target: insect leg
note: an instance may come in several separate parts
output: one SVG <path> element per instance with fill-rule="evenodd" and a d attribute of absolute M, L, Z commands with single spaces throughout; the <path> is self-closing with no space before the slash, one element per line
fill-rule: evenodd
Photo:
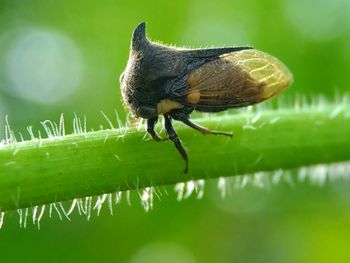
<path fill-rule="evenodd" d="M 155 141 L 160 141 L 164 140 L 163 138 L 159 137 L 159 136 L 155 131 L 154 129 L 156 124 L 158 120 L 158 119 L 157 115 L 156 117 L 148 119 L 147 120 L 147 131 L 152 137 Z"/>
<path fill-rule="evenodd" d="M 166 114 L 164 114 L 164 123 L 165 129 L 168 135 L 170 140 L 174 143 L 178 151 L 184 160 L 185 162 L 185 168 L 184 173 L 187 173 L 188 171 L 188 156 L 185 149 L 184 148 L 181 143 L 181 142 L 172 125 L 172 121 L 170 116 Z"/>
<path fill-rule="evenodd" d="M 188 126 L 200 132 L 204 135 L 212 134 L 215 135 L 222 135 L 230 137 L 234 136 L 233 135 L 233 134 L 229 132 L 213 131 L 209 130 L 206 128 L 194 123 L 189 119 L 189 115 L 181 113 L 181 110 L 175 110 L 171 112 L 171 116 L 176 120 L 178 120 L 182 122 Z"/>
<path fill-rule="evenodd" d="M 188 126 L 194 129 L 195 129 L 200 132 L 204 135 L 212 134 L 215 135 L 222 135 L 227 136 L 232 138 L 233 134 L 229 132 L 213 131 L 209 130 L 206 128 L 196 124 L 192 122 L 187 118 L 188 119 L 182 119 L 181 121 Z"/>

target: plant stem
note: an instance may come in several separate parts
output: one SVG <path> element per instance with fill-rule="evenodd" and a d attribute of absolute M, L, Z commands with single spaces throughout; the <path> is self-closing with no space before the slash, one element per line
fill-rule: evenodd
<path fill-rule="evenodd" d="M 197 132 L 181 124 L 174 125 L 188 152 L 190 165 L 188 174 L 183 173 L 184 164 L 171 141 L 156 142 L 145 137 L 145 131 L 134 128 L 106 130 L 70 135 L 58 136 L 47 139 L 33 140 L 21 142 L 11 142 L 5 145 L 0 145 L 0 210 L 5 211 L 37 205 L 128 189 L 176 183 L 193 179 L 202 179 L 236 175 L 280 169 L 289 169 L 321 163 L 329 163 L 350 160 L 350 107 L 345 104 L 316 107 L 308 107 L 301 110 L 289 109 L 253 113 L 218 115 L 195 120 L 195 122 L 214 130 L 234 131 L 233 139 L 222 136 L 203 136 Z"/>

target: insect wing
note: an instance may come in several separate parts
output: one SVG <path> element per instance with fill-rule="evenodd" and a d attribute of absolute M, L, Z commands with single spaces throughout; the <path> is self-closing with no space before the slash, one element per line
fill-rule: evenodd
<path fill-rule="evenodd" d="M 249 49 L 222 55 L 217 59 L 209 62 L 194 70 L 188 75 L 187 82 L 187 91 L 185 95 L 185 103 L 194 106 L 197 110 L 210 112 L 223 110 L 229 108 L 239 107 L 254 104 L 265 100 L 279 93 L 290 85 L 293 79 L 291 74 L 282 62 L 270 55 L 260 51 Z"/>

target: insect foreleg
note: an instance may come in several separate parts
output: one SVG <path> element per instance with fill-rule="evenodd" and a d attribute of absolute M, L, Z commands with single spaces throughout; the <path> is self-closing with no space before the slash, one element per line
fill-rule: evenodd
<path fill-rule="evenodd" d="M 188 156 L 186 151 L 182 145 L 181 142 L 172 125 L 172 121 L 170 116 L 166 114 L 164 114 L 164 123 L 165 129 L 168 135 L 170 140 L 174 143 L 178 151 L 184 160 L 185 162 L 185 168 L 184 173 L 187 173 L 188 171 Z"/>
<path fill-rule="evenodd" d="M 151 135 L 153 139 L 157 141 L 160 141 L 165 140 L 163 138 L 159 137 L 159 135 L 155 132 L 155 128 L 154 130 L 156 124 L 158 120 L 158 117 L 157 116 L 149 119 L 147 119 L 147 132 Z"/>

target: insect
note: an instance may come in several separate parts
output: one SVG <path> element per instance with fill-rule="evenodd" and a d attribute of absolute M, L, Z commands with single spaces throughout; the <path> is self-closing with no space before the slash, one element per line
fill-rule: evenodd
<path fill-rule="evenodd" d="M 256 104 L 272 97 L 288 87 L 293 81 L 292 75 L 285 65 L 273 56 L 249 47 L 232 47 L 201 49 L 186 49 L 170 47 L 149 41 L 146 36 L 145 29 L 145 23 L 141 23 L 135 29 L 132 36 L 129 58 L 126 68 L 120 77 L 120 83 L 123 100 L 127 107 L 135 117 L 147 119 L 147 131 L 155 141 L 163 140 L 154 130 L 160 114 L 164 116 L 164 126 L 168 137 L 175 145 L 185 162 L 185 174 L 188 170 L 188 156 L 177 134 L 172 125 L 172 120 L 180 121 L 205 135 L 212 134 L 228 136 L 232 137 L 232 133 L 216 131 L 211 131 L 194 123 L 189 119 L 192 111 L 209 112 L 217 112 L 232 108 L 236 108 Z"/>

